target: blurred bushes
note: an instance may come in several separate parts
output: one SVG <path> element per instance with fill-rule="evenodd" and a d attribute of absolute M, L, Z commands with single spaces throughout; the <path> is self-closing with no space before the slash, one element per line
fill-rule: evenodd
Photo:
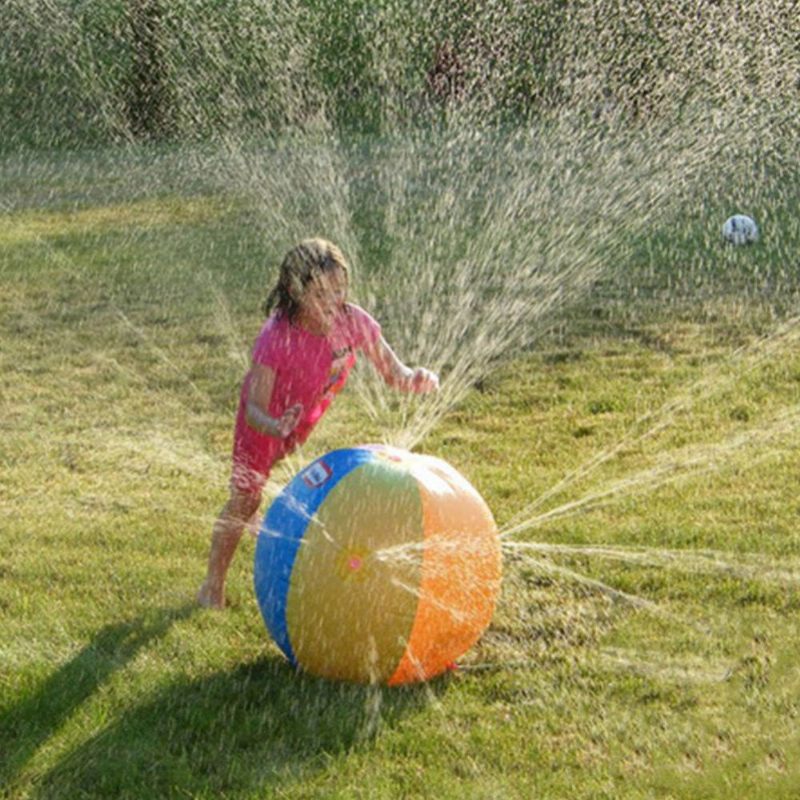
<path fill-rule="evenodd" d="M 202 139 L 324 127 L 381 133 L 406 125 L 462 117 L 485 121 L 513 121 L 570 108 L 595 117 L 611 111 L 647 116 L 703 96 L 712 104 L 732 95 L 746 99 L 786 97 L 796 106 L 800 79 L 800 19 L 795 0 L 693 0 L 668 4 L 647 0 L 311 0 L 6 0 L 0 43 L 0 142 L 3 149 L 92 145 L 122 140 Z"/>

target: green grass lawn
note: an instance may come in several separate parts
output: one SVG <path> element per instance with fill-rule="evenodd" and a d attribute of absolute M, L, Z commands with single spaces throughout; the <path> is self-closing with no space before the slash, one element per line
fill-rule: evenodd
<path fill-rule="evenodd" d="M 270 267 L 280 256 L 275 232 L 263 234 L 249 208 L 227 195 L 171 192 L 162 173 L 155 191 L 136 193 L 118 173 L 90 177 L 77 168 L 32 189 L 21 172 L 0 225 L 0 528 L 0 797 L 385 798 L 796 798 L 800 792 L 800 674 L 796 659 L 800 602 L 799 332 L 786 313 L 796 292 L 797 222 L 788 223 L 793 197 L 776 199 L 762 243 L 750 249 L 725 249 L 715 236 L 721 220 L 698 217 L 688 233 L 671 240 L 668 226 L 626 244 L 624 265 L 548 316 L 534 345 L 511 352 L 457 396 L 417 449 L 449 460 L 479 489 L 504 532 L 504 586 L 493 624 L 456 671 L 427 685 L 398 689 L 334 684 L 292 671 L 264 630 L 252 589 L 253 540 L 243 541 L 231 571 L 227 612 L 200 611 L 192 601 L 204 573 L 211 523 L 225 498 L 233 414 Z M 383 438 L 386 415 L 368 413 L 358 386 L 370 386 L 368 372 L 342 396 L 305 448 L 276 473 L 273 493 L 301 464 L 334 447 Z M 393 426 L 416 408 L 382 394 Z M 399 308 L 386 326 L 406 356 Z M 353 200 L 370 219 L 369 197 Z"/>

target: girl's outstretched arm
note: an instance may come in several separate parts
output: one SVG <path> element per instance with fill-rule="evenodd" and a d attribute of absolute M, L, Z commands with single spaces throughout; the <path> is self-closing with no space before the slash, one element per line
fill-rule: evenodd
<path fill-rule="evenodd" d="M 437 374 L 423 367 L 410 368 L 401 361 L 382 336 L 375 341 L 369 344 L 364 348 L 364 353 L 387 384 L 392 387 L 404 392 L 425 393 L 437 391 L 439 387 L 439 380 Z"/>

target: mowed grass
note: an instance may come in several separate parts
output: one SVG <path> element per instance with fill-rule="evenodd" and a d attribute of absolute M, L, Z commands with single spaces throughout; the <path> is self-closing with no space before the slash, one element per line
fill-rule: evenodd
<path fill-rule="evenodd" d="M 251 587 L 253 540 L 245 538 L 232 567 L 226 613 L 200 611 L 192 600 L 204 572 L 211 523 L 225 498 L 232 420 L 250 343 L 261 322 L 257 310 L 279 253 L 259 244 L 246 213 L 216 196 L 164 197 L 72 209 L 17 209 L 0 222 L 0 359 L 2 363 L 0 597 L 0 797 L 167 797 L 784 798 L 798 797 L 800 678 L 796 659 L 800 602 L 798 399 L 800 365 L 795 328 L 768 314 L 768 303 L 742 280 L 770 245 L 735 252 L 707 243 L 707 259 L 737 275 L 728 285 L 723 272 L 702 299 L 635 292 L 638 278 L 678 285 L 703 231 L 671 248 L 662 240 L 647 264 L 562 311 L 538 347 L 499 365 L 448 413 L 418 449 L 448 459 L 478 487 L 505 531 L 505 581 L 494 623 L 458 671 L 427 685 L 401 689 L 334 684 L 291 671 L 265 632 Z M 340 398 L 302 453 L 276 474 L 273 492 L 302 464 L 330 448 L 382 438 L 353 390 Z"/>

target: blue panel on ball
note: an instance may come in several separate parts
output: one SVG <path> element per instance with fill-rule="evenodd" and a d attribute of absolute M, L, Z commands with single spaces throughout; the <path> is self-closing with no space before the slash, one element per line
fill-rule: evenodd
<path fill-rule="evenodd" d="M 356 467 L 371 460 L 375 453 L 365 447 L 333 451 L 318 459 L 299 472 L 268 508 L 261 526 L 255 552 L 254 575 L 255 592 L 262 615 L 270 634 L 292 664 L 296 664 L 286 620 L 286 602 L 296 555 L 309 522 L 325 499 L 338 482 Z"/>

